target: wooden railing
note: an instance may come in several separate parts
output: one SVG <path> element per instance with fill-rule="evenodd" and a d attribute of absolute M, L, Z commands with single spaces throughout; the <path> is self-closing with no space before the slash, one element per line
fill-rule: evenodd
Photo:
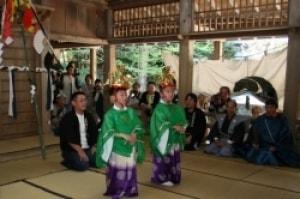
<path fill-rule="evenodd" d="M 206 32 L 227 31 L 242 30 L 257 29 L 276 28 L 288 25 L 288 0 L 194 0 L 193 27 L 193 32 Z"/>
<path fill-rule="evenodd" d="M 171 3 L 167 3 L 134 8 L 114 10 L 113 13 L 113 37 L 116 38 L 141 37 L 146 36 L 171 35 L 176 35 L 179 31 L 179 2 L 173 2 Z"/>

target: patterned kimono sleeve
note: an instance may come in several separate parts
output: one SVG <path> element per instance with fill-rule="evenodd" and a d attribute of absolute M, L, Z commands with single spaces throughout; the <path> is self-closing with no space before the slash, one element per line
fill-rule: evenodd
<path fill-rule="evenodd" d="M 157 106 L 157 107 L 152 115 L 150 123 L 151 145 L 152 144 L 153 151 L 157 151 L 160 155 L 164 155 L 168 152 L 167 148 L 170 135 L 171 122 L 168 119 L 165 114 L 163 109 L 160 108 L 162 107 Z"/>
<path fill-rule="evenodd" d="M 113 116 L 109 111 L 105 116 L 104 121 L 101 128 L 99 129 L 98 142 L 97 140 L 96 151 L 96 165 L 99 169 L 100 168 L 106 167 L 110 156 L 112 152 L 114 140 L 114 131 L 115 133 Z"/>

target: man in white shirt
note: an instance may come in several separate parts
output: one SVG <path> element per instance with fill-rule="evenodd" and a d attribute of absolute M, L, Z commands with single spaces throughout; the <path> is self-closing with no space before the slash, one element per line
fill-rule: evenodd
<path fill-rule="evenodd" d="M 97 130 L 96 123 L 92 115 L 86 112 L 87 104 L 87 99 L 85 93 L 81 92 L 75 92 L 71 97 L 72 110 L 64 116 L 60 124 L 60 144 L 62 152 L 63 161 L 62 163 L 68 168 L 76 170 L 83 171 L 94 165 L 94 158 L 90 149 L 96 144 L 98 131 Z"/>

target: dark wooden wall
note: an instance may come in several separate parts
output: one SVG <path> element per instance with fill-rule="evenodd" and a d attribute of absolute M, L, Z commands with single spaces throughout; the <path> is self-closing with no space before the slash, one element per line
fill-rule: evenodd
<path fill-rule="evenodd" d="M 107 35 L 105 35 L 106 25 L 105 26 L 106 19 L 105 8 L 101 4 L 97 4 L 80 0 L 42 0 L 42 4 L 48 6 L 53 7 L 55 10 L 52 15 L 50 21 L 50 31 L 51 33 L 68 35 L 88 37 L 92 37 L 96 38 L 98 36 L 103 37 Z"/>
<path fill-rule="evenodd" d="M 0 106 L 0 140 L 27 136 L 37 134 L 37 123 L 32 104 L 30 102 L 30 89 L 28 79 L 27 72 L 16 72 L 16 79 L 15 83 L 16 89 L 17 113 L 17 117 L 18 118 L 14 119 L 8 116 L 9 87 L 8 72 L 2 70 L 0 73 Z"/>
<path fill-rule="evenodd" d="M 28 72 L 23 72 L 17 71 L 15 84 L 16 88 L 17 114 L 16 120 L 8 116 L 9 88 L 9 81 L 7 69 L 0 72 L 0 136 L 0 140 L 4 139 L 8 139 L 28 136 L 32 135 L 37 134 L 37 125 L 36 118 L 33 106 L 30 102 L 31 97 L 30 94 L 30 84 L 28 80 Z M 21 30 L 18 25 L 14 25 L 13 30 L 13 34 L 14 42 L 9 46 L 4 48 L 3 56 L 3 61 L 2 65 L 10 67 L 13 66 L 29 66 L 33 69 L 35 66 L 40 67 L 40 56 L 33 50 L 32 34 L 25 33 L 25 50 L 24 47 L 24 42 L 23 42 Z M 26 53 L 27 55 L 27 61 L 26 58 Z"/>

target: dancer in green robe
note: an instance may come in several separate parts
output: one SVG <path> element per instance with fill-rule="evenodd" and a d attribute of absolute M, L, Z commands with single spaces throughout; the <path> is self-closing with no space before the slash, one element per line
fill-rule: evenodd
<path fill-rule="evenodd" d="M 172 186 L 175 184 L 179 184 L 181 179 L 180 156 L 180 150 L 184 150 L 185 140 L 185 129 L 187 124 L 184 109 L 179 105 L 172 103 L 174 97 L 174 93 L 176 85 L 173 77 L 169 73 L 169 71 L 166 71 L 160 83 L 161 100 L 159 104 L 155 108 L 151 118 L 150 130 L 151 136 L 151 143 L 153 154 L 153 168 L 151 180 L 153 183 L 168 186 Z"/>
<path fill-rule="evenodd" d="M 143 137 L 144 131 L 142 127 L 141 122 L 134 110 L 126 106 L 127 102 L 127 95 L 126 91 L 127 87 L 121 87 L 112 87 L 112 97 L 114 104 L 112 108 L 106 112 L 102 126 L 98 138 L 96 154 L 96 166 L 101 168 L 108 167 L 106 176 L 107 184 L 107 192 L 103 195 L 110 196 L 115 199 L 121 198 L 122 196 L 127 197 L 134 197 L 138 195 L 136 167 L 136 162 L 142 163 L 144 159 L 144 148 Z"/>

